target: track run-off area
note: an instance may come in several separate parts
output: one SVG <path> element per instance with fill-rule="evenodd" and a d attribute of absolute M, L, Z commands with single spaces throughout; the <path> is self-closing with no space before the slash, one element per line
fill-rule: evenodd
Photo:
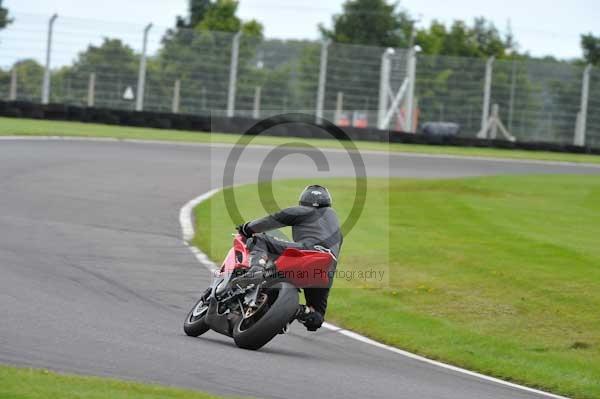
<path fill-rule="evenodd" d="M 326 328 L 311 334 L 296 326 L 257 352 L 239 350 L 229 338 L 210 332 L 198 339 L 186 337 L 181 328 L 186 312 L 210 280 L 210 274 L 189 251 L 181 235 L 180 208 L 194 198 L 222 185 L 222 175 L 231 146 L 221 145 L 142 142 L 111 140 L 3 138 L 0 142 L 0 363 L 89 375 L 106 376 L 191 388 L 226 395 L 278 398 L 328 397 L 333 398 L 537 398 L 550 396 L 502 384 L 406 356 Z M 547 162 L 363 152 L 367 176 L 420 178 L 543 173 L 600 174 L 599 166 Z M 330 171 L 321 173 L 305 155 L 291 155 L 277 164 L 274 178 L 341 176 L 355 176 L 352 166 L 345 152 L 325 149 Z M 255 183 L 259 169 L 271 147 L 247 147 L 236 169 L 235 183 Z"/>

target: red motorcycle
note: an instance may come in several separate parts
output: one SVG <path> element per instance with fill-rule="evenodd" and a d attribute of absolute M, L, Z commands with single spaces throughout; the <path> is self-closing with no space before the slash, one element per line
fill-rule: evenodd
<path fill-rule="evenodd" d="M 265 345 L 279 333 L 285 330 L 290 322 L 294 321 L 299 308 L 299 290 L 308 287 L 329 287 L 330 272 L 336 258 L 326 249 L 301 250 L 288 248 L 268 267 L 258 280 L 254 277 L 249 285 L 243 283 L 249 269 L 249 253 L 245 244 L 246 238 L 238 234 L 234 236 L 233 245 L 209 287 L 188 314 L 184 323 L 184 331 L 189 336 L 197 337 L 210 329 L 233 338 L 236 345 L 241 348 L 256 350 Z M 274 231 L 267 233 L 279 239 L 288 239 L 280 231 Z"/>

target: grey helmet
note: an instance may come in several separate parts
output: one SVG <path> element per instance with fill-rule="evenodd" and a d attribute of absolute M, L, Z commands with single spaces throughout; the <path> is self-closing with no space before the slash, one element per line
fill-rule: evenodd
<path fill-rule="evenodd" d="M 309 206 L 318 208 L 323 207 L 330 207 L 332 204 L 332 200 L 331 196 L 329 192 L 325 187 L 318 185 L 308 185 L 303 191 L 300 196 L 299 201 L 299 205 Z"/>

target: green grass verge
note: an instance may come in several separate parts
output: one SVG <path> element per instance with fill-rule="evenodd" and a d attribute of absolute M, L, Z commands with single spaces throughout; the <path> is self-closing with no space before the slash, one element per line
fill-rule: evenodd
<path fill-rule="evenodd" d="M 38 136 L 50 135 L 80 137 L 99 137 L 125 139 L 163 140 L 173 141 L 207 143 L 211 142 L 224 143 L 236 143 L 240 136 L 232 134 L 214 133 L 210 134 L 199 132 L 116 126 L 84 123 L 10 118 L 0 117 L 0 136 L 13 135 Z M 558 153 L 538 151 L 510 150 L 487 148 L 454 147 L 402 144 L 390 144 L 375 142 L 355 142 L 358 148 L 364 150 L 386 151 L 418 153 L 520 159 L 527 159 L 584 163 L 600 163 L 600 156 L 593 155 Z M 321 148 L 343 148 L 340 143 L 335 140 L 303 139 L 293 137 L 293 142 L 305 142 Z M 258 136 L 251 142 L 255 144 L 272 145 L 290 144 L 290 138 Z"/>
<path fill-rule="evenodd" d="M 600 179 L 595 176 L 500 176 L 496 177 L 438 180 L 393 179 L 389 181 L 370 179 L 366 208 L 353 231 L 346 236 L 339 269 L 347 271 L 373 268 L 389 272 L 387 281 L 336 279 L 327 319 L 391 345 L 505 379 L 581 398 L 600 397 L 600 208 Z M 194 242 L 216 260 L 221 260 L 229 246 L 233 223 L 229 220 L 221 193 L 195 208 L 197 232 Z M 333 179 L 326 182 L 336 201 L 336 209 L 342 218 L 347 215 L 354 197 L 354 184 L 351 180 Z M 264 214 L 254 185 L 234 189 L 243 216 L 249 219 Z M 304 181 L 274 182 L 275 200 L 280 204 L 293 204 Z M 266 209 L 273 209 L 276 204 L 267 204 Z"/>
<path fill-rule="evenodd" d="M 52 372 L 41 369 L 30 369 L 0 366 L 0 399 L 47 399 L 51 398 L 70 399 L 195 399 L 216 399 L 220 397 L 194 391 L 105 378 L 77 376 Z"/>

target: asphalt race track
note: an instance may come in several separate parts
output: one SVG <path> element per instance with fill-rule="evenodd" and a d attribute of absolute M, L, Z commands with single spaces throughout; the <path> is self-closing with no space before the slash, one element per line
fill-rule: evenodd
<path fill-rule="evenodd" d="M 219 185 L 229 147 L 109 141 L 61 140 L 5 140 L 0 140 L 0 363 L 39 367 L 61 371 L 122 378 L 193 388 L 220 394 L 275 398 L 351 398 L 534 398 L 543 396 L 487 381 L 408 358 L 351 339 L 327 329 L 311 335 L 298 326 L 257 352 L 239 350 L 230 339 L 211 332 L 197 339 L 183 335 L 182 320 L 201 290 L 209 284 L 209 272 L 199 264 L 182 242 L 178 214 L 183 203 Z M 510 173 L 600 173 L 600 167 L 400 155 L 390 157 L 369 153 L 363 156 L 370 176 L 396 176 L 441 177 Z M 301 155 L 291 155 L 277 166 L 275 177 L 321 176 L 310 160 Z M 256 181 L 258 167 L 270 148 L 248 148 L 237 167 L 236 182 Z M 330 175 L 354 175 L 345 153 L 329 152 Z"/>

